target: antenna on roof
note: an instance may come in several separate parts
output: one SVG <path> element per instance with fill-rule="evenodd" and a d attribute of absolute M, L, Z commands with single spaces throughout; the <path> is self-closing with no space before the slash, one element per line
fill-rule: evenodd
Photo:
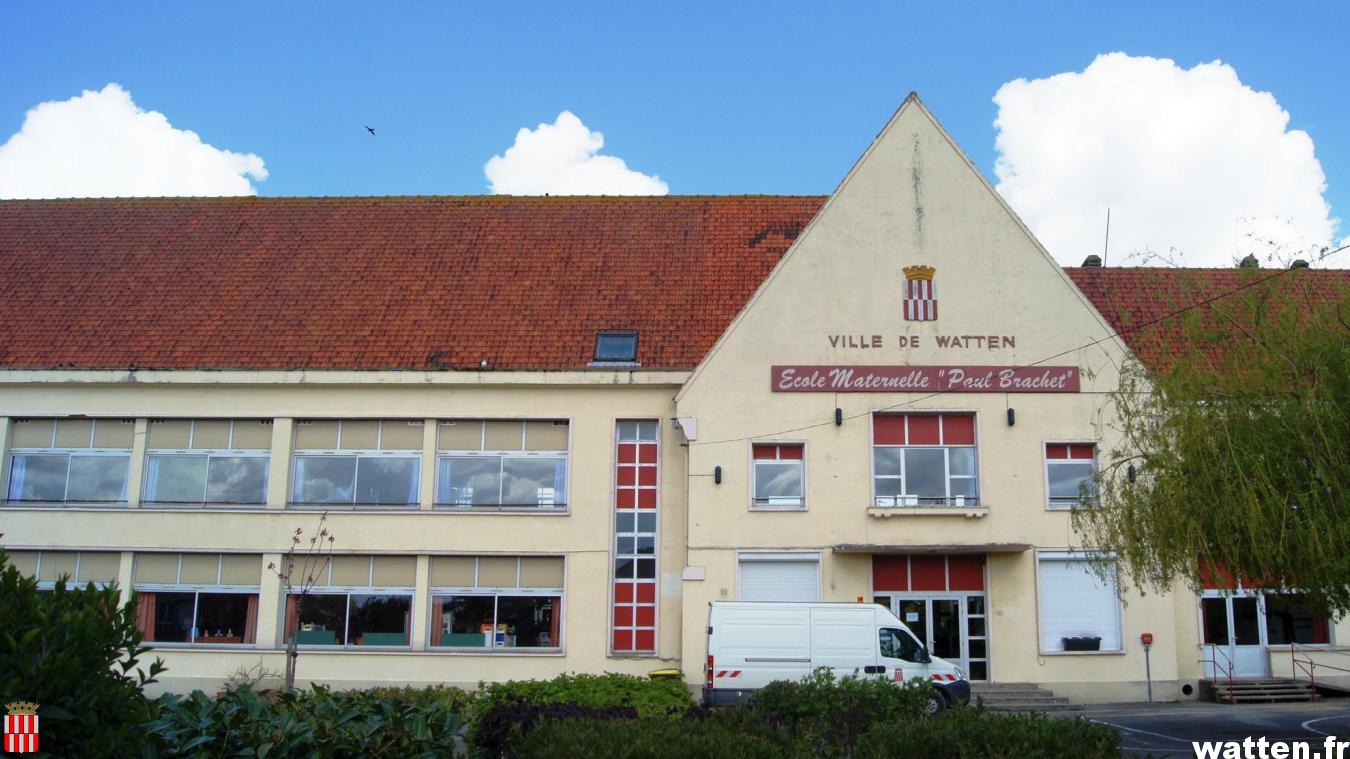
<path fill-rule="evenodd" d="M 1102 260 L 1102 266 L 1106 266 L 1107 254 L 1109 251 L 1109 237 L 1110 215 L 1110 209 L 1108 206 L 1106 214 L 1106 220 L 1105 239 Z"/>

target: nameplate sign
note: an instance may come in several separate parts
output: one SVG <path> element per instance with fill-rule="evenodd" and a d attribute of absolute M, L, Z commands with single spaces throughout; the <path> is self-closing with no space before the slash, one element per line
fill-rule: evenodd
<path fill-rule="evenodd" d="M 772 392 L 976 392 L 1005 393 L 1075 393 L 1080 391 L 1080 369 L 1072 366 L 1043 366 L 1021 367 L 990 366 L 846 366 L 791 365 L 772 367 Z"/>

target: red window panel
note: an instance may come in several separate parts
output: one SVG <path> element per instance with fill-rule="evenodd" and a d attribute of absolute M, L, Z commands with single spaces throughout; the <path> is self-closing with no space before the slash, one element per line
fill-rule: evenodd
<path fill-rule="evenodd" d="M 655 603 L 656 597 L 655 583 L 638 583 L 636 586 L 636 599 L 638 603 L 649 604 Z"/>
<path fill-rule="evenodd" d="M 935 415 L 908 415 L 908 445 L 941 445 L 940 430 L 940 417 Z"/>
<path fill-rule="evenodd" d="M 655 631 L 640 629 L 636 631 L 635 650 L 642 651 L 651 651 L 655 650 Z"/>
<path fill-rule="evenodd" d="M 637 467 L 629 466 L 621 466 L 617 468 L 616 480 L 619 487 L 630 487 L 636 484 L 637 480 Z"/>
<path fill-rule="evenodd" d="M 656 491 L 651 489 L 637 491 L 637 504 L 639 509 L 656 509 Z"/>
<path fill-rule="evenodd" d="M 617 458 L 619 464 L 629 464 L 636 463 L 638 445 L 634 443 L 619 443 Z"/>
<path fill-rule="evenodd" d="M 917 591 L 942 591 L 947 590 L 946 557 L 939 555 L 915 555 L 910 557 L 910 566 L 912 590 Z"/>
<path fill-rule="evenodd" d="M 905 591 L 909 590 L 908 573 L 908 556 L 887 556 L 873 555 L 873 589 L 877 591 Z"/>
<path fill-rule="evenodd" d="M 754 460 L 801 460 L 803 456 L 803 446 L 799 444 L 753 444 L 752 449 Z"/>
<path fill-rule="evenodd" d="M 984 591 L 984 572 L 985 558 L 980 555 L 953 555 L 948 557 L 949 590 L 956 591 Z"/>
<path fill-rule="evenodd" d="M 616 651 L 629 651 L 633 650 L 633 631 L 626 629 L 615 629 L 613 636 L 613 649 Z"/>
<path fill-rule="evenodd" d="M 1092 443 L 1051 443 L 1046 445 L 1046 458 L 1050 460 L 1067 460 L 1071 459 L 1086 460 L 1092 460 L 1095 456 L 1096 445 Z"/>
<path fill-rule="evenodd" d="M 962 414 L 960 415 L 942 415 L 943 439 L 943 445 L 975 445 L 974 415 Z"/>
<path fill-rule="evenodd" d="M 654 487 L 657 483 L 657 467 L 644 466 L 638 469 L 638 484 L 642 486 Z"/>
<path fill-rule="evenodd" d="M 1073 444 L 1069 446 L 1069 457 L 1073 459 L 1092 460 L 1095 455 L 1095 444 Z"/>
<path fill-rule="evenodd" d="M 801 460 L 803 457 L 803 445 L 779 445 L 779 458 L 782 460 Z"/>
<path fill-rule="evenodd" d="M 901 415 L 875 415 L 873 421 L 874 445 L 905 445 L 905 417 Z"/>
<path fill-rule="evenodd" d="M 642 605 L 636 607 L 636 626 L 655 627 L 655 617 L 656 607 L 653 605 Z"/>
<path fill-rule="evenodd" d="M 630 582 L 616 582 L 614 588 L 614 600 L 616 604 L 621 604 L 632 603 L 634 599 L 634 585 Z"/>
<path fill-rule="evenodd" d="M 656 444 L 652 443 L 641 444 L 638 451 L 639 457 L 639 463 L 646 464 L 656 464 L 658 452 Z"/>
<path fill-rule="evenodd" d="M 616 490 L 616 507 L 619 509 L 631 509 L 636 507 L 637 503 L 637 491 L 629 488 Z"/>
<path fill-rule="evenodd" d="M 754 459 L 759 460 L 775 460 L 778 458 L 777 445 L 772 445 L 757 444 L 752 446 L 752 454 Z"/>
<path fill-rule="evenodd" d="M 634 607 L 625 605 L 616 605 L 614 608 L 614 627 L 628 627 L 633 625 L 634 612 L 633 614 Z"/>
<path fill-rule="evenodd" d="M 1046 444 L 1046 458 L 1050 460 L 1064 460 L 1069 458 L 1068 448 L 1068 444 Z"/>

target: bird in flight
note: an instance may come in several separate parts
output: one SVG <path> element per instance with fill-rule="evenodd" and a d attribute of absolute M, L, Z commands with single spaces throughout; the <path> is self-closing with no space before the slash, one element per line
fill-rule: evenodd
<path fill-rule="evenodd" d="M 373 137 L 376 133 L 376 132 L 374 128 L 368 126 L 364 126 L 364 127 Z"/>

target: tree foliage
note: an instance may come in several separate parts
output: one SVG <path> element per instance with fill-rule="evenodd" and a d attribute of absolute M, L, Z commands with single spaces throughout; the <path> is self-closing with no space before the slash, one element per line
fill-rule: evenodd
<path fill-rule="evenodd" d="M 1125 584 L 1164 592 L 1182 579 L 1198 590 L 1211 572 L 1241 580 L 1249 588 L 1302 590 L 1315 608 L 1335 613 L 1350 612 L 1350 292 L 1326 277 L 1252 270 L 1242 291 L 1182 314 L 1168 329 L 1185 349 L 1174 351 L 1164 367 L 1124 366 L 1121 385 L 1113 395 L 1120 446 L 1098 474 L 1098 506 L 1075 509 L 1074 525 L 1090 544 L 1117 552 Z"/>

